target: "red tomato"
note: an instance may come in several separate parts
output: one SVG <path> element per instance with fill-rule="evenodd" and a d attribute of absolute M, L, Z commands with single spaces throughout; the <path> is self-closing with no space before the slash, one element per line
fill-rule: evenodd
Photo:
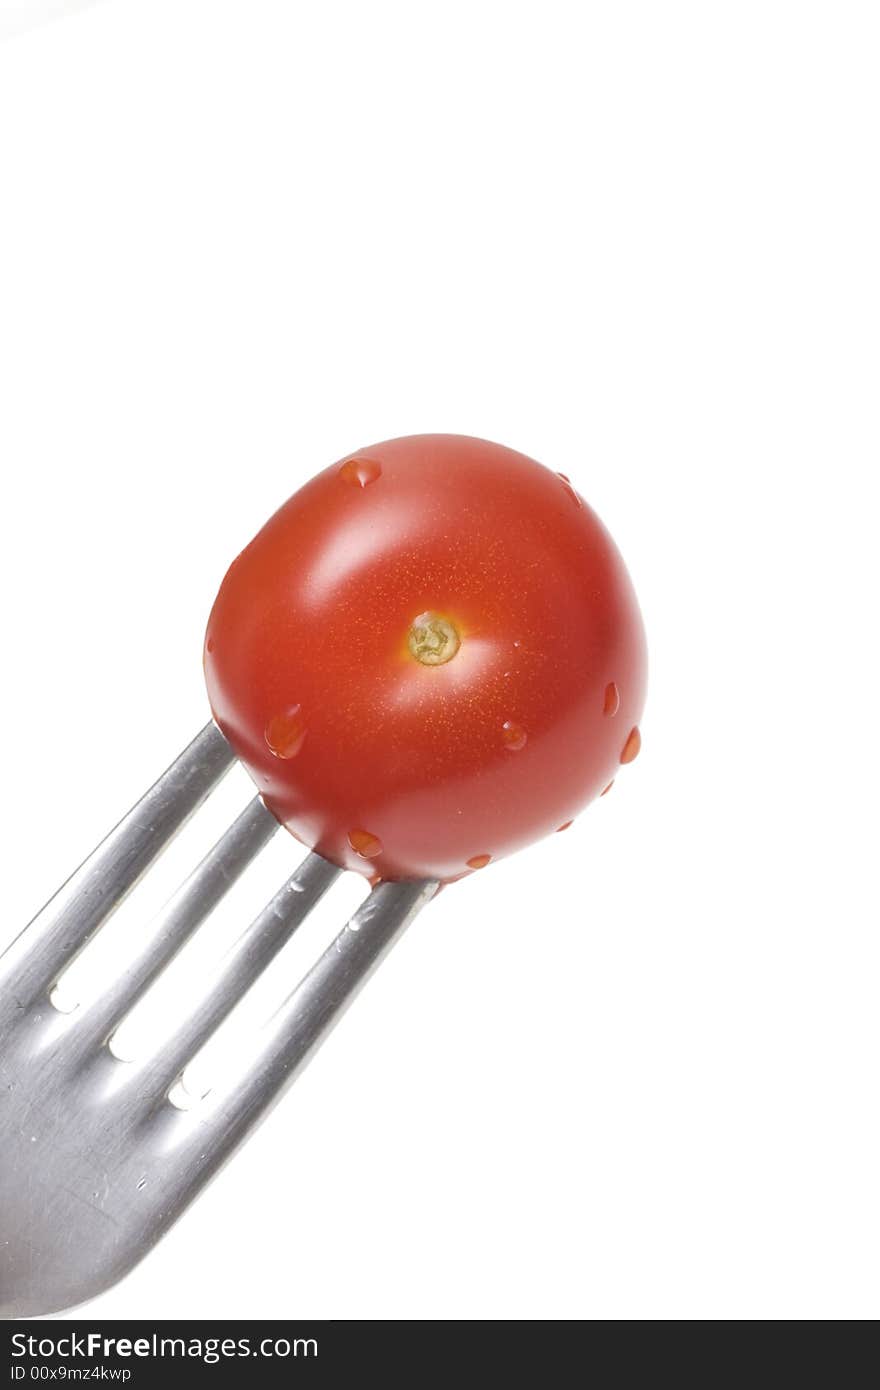
<path fill-rule="evenodd" d="M 643 628 L 628 574 L 608 533 L 568 480 L 515 451 L 484 441 L 447 434 L 396 439 L 360 451 L 318 474 L 275 514 L 228 570 L 208 623 L 205 665 L 212 711 L 276 816 L 302 841 L 341 866 L 386 878 L 457 878 L 566 825 L 638 752 L 646 663 Z"/>

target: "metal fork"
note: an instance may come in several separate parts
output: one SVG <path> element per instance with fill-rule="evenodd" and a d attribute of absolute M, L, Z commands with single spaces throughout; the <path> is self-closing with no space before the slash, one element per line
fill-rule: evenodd
<path fill-rule="evenodd" d="M 149 1251 L 269 1110 L 409 923 L 438 890 L 436 882 L 383 883 L 377 886 L 259 1035 L 247 1073 L 228 1079 L 192 1110 L 180 1109 L 168 1099 L 185 1067 L 285 943 L 342 871 L 311 852 L 232 947 L 207 990 L 154 1054 L 140 1063 L 117 1061 L 108 1044 L 119 1024 L 280 826 L 257 796 L 224 833 L 160 914 L 147 946 L 91 1005 L 62 1014 L 51 998 L 57 979 L 234 764 L 235 754 L 213 722 L 206 726 L 0 958 L 0 1318 L 43 1315 L 80 1304 L 118 1281 Z"/>

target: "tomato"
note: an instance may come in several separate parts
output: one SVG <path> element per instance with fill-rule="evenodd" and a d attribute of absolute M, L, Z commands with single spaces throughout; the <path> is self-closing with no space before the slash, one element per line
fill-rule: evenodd
<path fill-rule="evenodd" d="M 632 586 L 613 540 L 567 478 L 510 449 L 484 441 L 445 434 L 396 439 L 361 450 L 324 470 L 287 501 L 231 565 L 207 624 L 205 674 L 215 719 L 250 772 L 271 811 L 297 838 L 341 866 L 384 878 L 453 880 L 568 824 L 637 752 L 647 670 L 643 629 Z"/>

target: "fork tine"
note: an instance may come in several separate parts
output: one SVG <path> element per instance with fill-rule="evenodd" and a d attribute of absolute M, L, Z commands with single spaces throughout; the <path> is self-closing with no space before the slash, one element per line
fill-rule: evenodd
<path fill-rule="evenodd" d="M 97 928 L 102 925 L 233 764 L 236 756 L 217 726 L 209 722 L 135 806 L 108 835 L 0 957 L 0 981 L 16 968 L 16 997 L 27 1004 L 52 985 L 66 964 L 79 952 Z"/>
<path fill-rule="evenodd" d="M 395 942 L 439 889 L 436 881 L 380 883 L 316 962 L 264 1029 L 253 1052 L 249 1048 L 242 1066 L 229 1083 L 210 1092 L 202 1104 L 189 1111 L 175 1112 L 167 1106 L 153 1118 L 181 1171 L 191 1172 L 198 1186 L 214 1172 L 276 1102 L 315 1051 Z M 208 1170 L 195 1177 L 204 1159 Z M 198 1153 L 187 1153 L 193 1145 Z"/>
<path fill-rule="evenodd" d="M 140 1097 L 162 1098 L 185 1066 L 233 1008 L 242 995 L 285 944 L 342 871 L 315 853 L 310 853 L 231 948 L 218 966 L 214 979 L 185 1020 L 147 1064 L 146 1075 L 139 1075 L 137 1084 Z"/>
<path fill-rule="evenodd" d="M 76 1042 L 83 1050 L 104 1039 L 134 1005 L 222 899 L 242 873 L 280 828 L 280 824 L 266 808 L 259 797 L 255 797 L 229 827 L 158 915 L 149 941 L 139 957 L 107 986 L 89 1010 L 86 1019 L 76 1024 Z"/>

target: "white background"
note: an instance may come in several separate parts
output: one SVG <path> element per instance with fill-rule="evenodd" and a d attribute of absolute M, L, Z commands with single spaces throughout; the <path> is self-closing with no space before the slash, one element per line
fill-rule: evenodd
<path fill-rule="evenodd" d="M 852 3 L 314 3 L 230 0 L 108 0 L 0 46 L 0 465 L 2 476 L 4 938 L 12 934 L 207 717 L 199 663 L 203 623 L 226 564 L 280 501 L 312 472 L 357 446 L 396 434 L 444 429 L 498 438 L 570 474 L 616 535 L 642 598 L 653 664 L 642 757 L 573 829 L 450 890 L 418 922 L 281 1107 L 155 1254 L 88 1310 L 96 1317 L 870 1318 L 878 1315 L 877 876 L 878 60 L 877 7 Z M 230 908 L 238 925 L 287 872 L 296 848 L 281 838 Z M 176 873 L 247 790 L 243 779 L 174 852 Z M 359 895 L 349 881 L 323 920 L 327 929 Z M 9 28 L 21 28 L 21 3 L 0 6 Z"/>

